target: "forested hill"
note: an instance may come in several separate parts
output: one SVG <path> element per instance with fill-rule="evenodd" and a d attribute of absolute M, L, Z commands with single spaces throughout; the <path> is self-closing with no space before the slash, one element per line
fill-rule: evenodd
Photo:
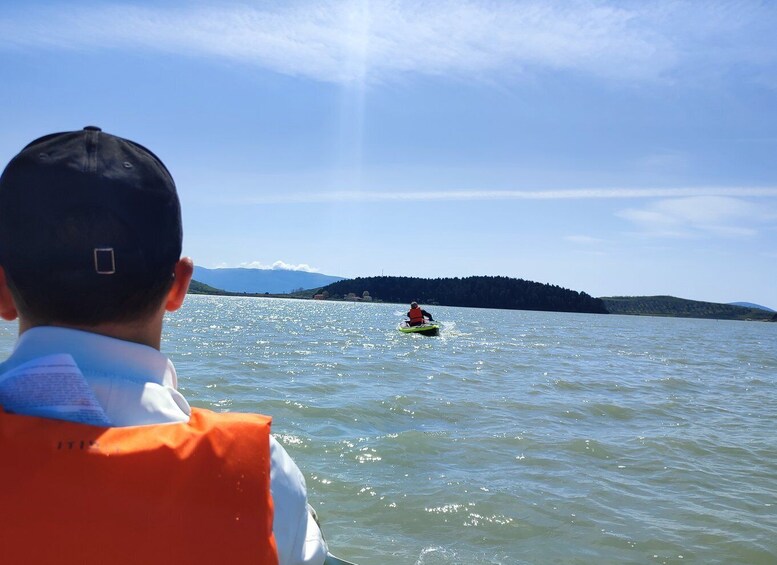
<path fill-rule="evenodd" d="M 551 285 L 500 276 L 475 276 L 463 278 L 445 278 L 429 279 L 410 277 L 379 276 L 342 280 L 324 287 L 320 292 L 327 291 L 330 296 L 338 297 L 352 293 L 360 298 L 366 290 L 373 300 L 408 304 L 412 301 L 417 301 L 422 305 L 438 305 L 567 312 L 608 313 L 603 302 L 586 294 Z"/>
<path fill-rule="evenodd" d="M 771 320 L 777 317 L 774 313 L 757 308 L 751 308 L 734 305 L 690 300 L 667 296 L 631 296 L 627 297 L 602 297 L 608 311 L 613 314 L 663 316 L 716 319 L 743 320 Z"/>

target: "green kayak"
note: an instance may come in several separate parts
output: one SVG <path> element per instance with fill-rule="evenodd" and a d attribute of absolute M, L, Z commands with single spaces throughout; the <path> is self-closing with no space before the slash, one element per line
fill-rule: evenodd
<path fill-rule="evenodd" d="M 418 333 L 422 335 L 432 336 L 438 335 L 440 327 L 440 325 L 434 322 L 421 324 L 422 325 L 411 326 L 406 322 L 402 322 L 398 327 L 399 331 L 406 333 Z"/>

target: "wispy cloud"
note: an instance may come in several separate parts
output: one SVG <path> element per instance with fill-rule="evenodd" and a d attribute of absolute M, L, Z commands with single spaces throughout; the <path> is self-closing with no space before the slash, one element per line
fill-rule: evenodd
<path fill-rule="evenodd" d="M 602 239 L 590 236 L 577 234 L 579 235 L 571 235 L 563 237 L 565 240 L 576 244 L 587 245 L 596 245 L 605 241 Z"/>
<path fill-rule="evenodd" d="M 654 201 L 642 208 L 631 208 L 620 211 L 617 215 L 637 225 L 643 234 L 662 237 L 684 238 L 711 235 L 722 237 L 750 237 L 756 235 L 760 226 L 766 223 L 772 223 L 777 219 L 777 215 L 768 209 L 738 198 L 710 195 Z"/>
<path fill-rule="evenodd" d="M 777 187 L 690 187 L 688 188 L 648 188 L 640 189 L 618 188 L 553 190 L 492 190 L 420 191 L 345 191 L 282 193 L 258 195 L 240 199 L 239 204 L 301 204 L 358 202 L 369 203 L 417 201 L 487 201 L 510 200 L 576 200 L 599 199 L 641 199 L 699 197 L 777 197 Z"/>
<path fill-rule="evenodd" d="M 243 262 L 238 265 L 238 267 L 256 269 L 286 270 L 293 271 L 318 272 L 318 269 L 307 264 L 292 264 L 279 260 L 271 264 L 266 264 L 260 261 Z"/>
<path fill-rule="evenodd" d="M 725 72 L 726 68 L 748 66 L 760 77 L 777 62 L 771 30 L 777 16 L 776 4 L 752 1 L 691 3 L 677 0 L 657 2 L 619 2 L 599 0 L 518 0 L 511 2 L 448 0 L 329 1 L 246 4 L 199 3 L 178 7 L 152 7 L 121 3 L 70 2 L 56 6 L 7 10 L 0 18 L 0 48 L 89 49 L 139 49 L 236 61 L 282 73 L 327 82 L 384 81 L 411 74 L 469 77 L 519 76 L 540 71 L 561 70 L 608 78 L 655 79 L 699 62 L 694 59 L 714 55 L 715 64 L 700 66 Z"/>

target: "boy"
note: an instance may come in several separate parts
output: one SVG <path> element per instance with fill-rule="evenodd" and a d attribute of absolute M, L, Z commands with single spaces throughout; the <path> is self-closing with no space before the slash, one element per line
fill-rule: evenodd
<path fill-rule="evenodd" d="M 29 143 L 7 166 L 0 179 L 0 317 L 10 321 L 19 318 L 19 338 L 13 353 L 0 367 L 0 446 L 5 454 L 0 466 L 1 488 L 0 546 L 6 562 L 151 563 L 223 561 L 314 565 L 324 563 L 327 547 L 307 504 L 304 477 L 286 452 L 269 434 L 269 418 L 257 415 L 220 414 L 194 409 L 176 389 L 177 377 L 173 364 L 159 351 L 164 313 L 181 307 L 193 272 L 192 260 L 181 256 L 182 234 L 180 206 L 174 181 L 162 162 L 145 147 L 89 126 L 83 130 L 49 135 Z"/>

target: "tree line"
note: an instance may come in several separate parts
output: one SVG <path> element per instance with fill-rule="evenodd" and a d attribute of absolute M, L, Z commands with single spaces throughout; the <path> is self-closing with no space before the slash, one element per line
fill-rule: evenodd
<path fill-rule="evenodd" d="M 320 292 L 327 291 L 332 296 L 342 296 L 351 293 L 360 296 L 367 290 L 375 301 L 406 303 L 416 301 L 423 305 L 437 305 L 546 311 L 594 313 L 608 313 L 603 301 L 585 293 L 562 288 L 557 286 L 501 276 L 479 276 L 429 279 L 412 277 L 378 276 L 342 280 L 323 287 Z"/>
<path fill-rule="evenodd" d="M 668 296 L 636 296 L 634 297 L 604 297 L 603 300 L 609 312 L 613 314 L 681 317 L 732 320 L 771 320 L 776 314 L 759 309 L 734 305 L 691 300 Z"/>

